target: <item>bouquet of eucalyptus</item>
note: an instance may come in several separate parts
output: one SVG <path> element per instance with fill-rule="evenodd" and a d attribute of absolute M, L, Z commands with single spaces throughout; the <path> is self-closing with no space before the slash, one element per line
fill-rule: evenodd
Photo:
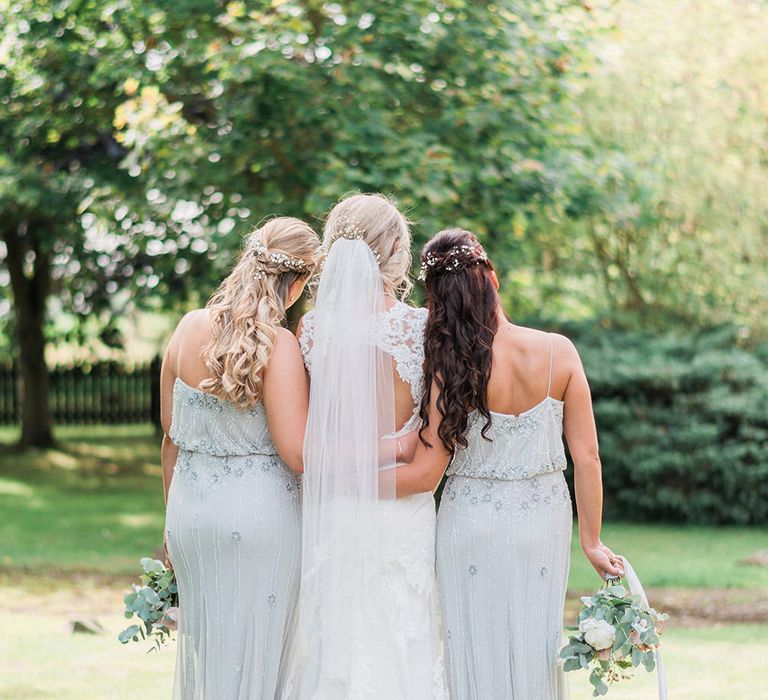
<path fill-rule="evenodd" d="M 118 637 L 121 643 L 151 639 L 154 643 L 153 649 L 159 650 L 162 644 L 168 641 L 178 622 L 178 590 L 173 570 L 165 566 L 161 561 L 146 557 L 139 560 L 144 572 L 140 577 L 140 585 L 132 584 L 132 590 L 124 597 L 125 607 L 125 617 L 129 619 L 135 615 L 141 620 L 141 624 L 133 624 L 121 632 Z"/>
<path fill-rule="evenodd" d="M 649 672 L 654 670 L 663 622 L 668 619 L 668 615 L 658 612 L 649 606 L 641 586 L 639 592 L 634 594 L 622 585 L 620 579 L 611 579 L 592 597 L 581 597 L 583 605 L 579 613 L 577 634 L 571 636 L 561 652 L 565 671 L 586 670 L 590 672 L 589 680 L 594 688 L 593 696 L 607 695 L 609 684 L 631 677 L 631 670 L 642 665 Z M 666 697 L 666 682 L 660 666 L 659 697 Z"/>

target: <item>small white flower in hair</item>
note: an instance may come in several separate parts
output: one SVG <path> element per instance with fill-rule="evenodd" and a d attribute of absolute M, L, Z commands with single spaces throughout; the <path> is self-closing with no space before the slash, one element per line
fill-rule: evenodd
<path fill-rule="evenodd" d="M 323 247 L 327 250 L 339 239 L 356 240 L 364 240 L 365 235 L 365 231 L 356 219 L 343 218 L 336 224 L 331 232 L 326 237 L 323 243 Z M 380 253 L 373 251 L 377 263 L 380 263 Z"/>
<path fill-rule="evenodd" d="M 429 252 L 423 257 L 418 278 L 422 281 L 426 280 L 427 275 L 432 272 L 455 272 L 468 266 L 480 264 L 488 261 L 487 253 L 478 245 L 461 244 L 454 246 L 444 253 L 436 254 Z"/>
<path fill-rule="evenodd" d="M 266 246 L 260 240 L 256 240 L 252 245 L 251 251 L 257 260 L 256 277 L 262 277 L 266 274 L 276 274 L 289 271 L 299 273 L 309 272 L 310 268 L 304 260 L 300 258 L 287 255 L 286 253 L 280 251 L 270 252 Z"/>

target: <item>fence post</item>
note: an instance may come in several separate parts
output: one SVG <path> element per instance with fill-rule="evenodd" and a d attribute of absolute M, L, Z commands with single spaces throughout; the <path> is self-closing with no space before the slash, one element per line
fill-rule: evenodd
<path fill-rule="evenodd" d="M 160 356 L 156 355 L 151 362 L 150 367 L 150 377 L 151 405 L 150 411 L 151 415 L 151 421 L 155 427 L 158 433 L 162 432 L 162 427 L 160 413 L 160 378 L 162 361 Z"/>

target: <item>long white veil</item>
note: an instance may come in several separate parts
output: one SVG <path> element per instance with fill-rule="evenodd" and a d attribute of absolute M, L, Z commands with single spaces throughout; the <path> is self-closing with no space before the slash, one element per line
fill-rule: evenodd
<path fill-rule="evenodd" d="M 295 698 L 352 698 L 379 697 L 396 660 L 396 650 L 388 648 L 387 635 L 380 632 L 388 625 L 385 598 L 381 591 L 382 500 L 395 497 L 394 469 L 395 455 L 386 453 L 393 441 L 380 439 L 396 431 L 392 360 L 377 344 L 377 323 L 386 309 L 379 266 L 371 250 L 363 240 L 340 238 L 331 244 L 319 283 L 314 314 L 311 359 L 311 389 L 304 455 L 302 581 L 292 664 L 293 678 L 285 695 Z"/>

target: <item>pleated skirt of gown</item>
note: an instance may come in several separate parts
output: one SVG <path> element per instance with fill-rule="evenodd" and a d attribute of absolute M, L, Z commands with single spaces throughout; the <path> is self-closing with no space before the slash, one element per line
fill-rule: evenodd
<path fill-rule="evenodd" d="M 437 567 L 446 641 L 446 660 L 451 700 L 563 700 L 569 697 L 559 657 L 569 562 L 572 522 L 571 500 L 562 471 L 517 480 L 502 480 L 452 476 L 446 484 L 438 515 L 437 538 Z"/>
<path fill-rule="evenodd" d="M 285 647 L 294 614 L 299 581 L 301 511 L 297 479 L 276 456 L 217 456 L 180 452 L 168 498 L 166 524 L 169 553 L 179 585 L 180 613 L 174 698 L 178 700 L 274 700 Z"/>

